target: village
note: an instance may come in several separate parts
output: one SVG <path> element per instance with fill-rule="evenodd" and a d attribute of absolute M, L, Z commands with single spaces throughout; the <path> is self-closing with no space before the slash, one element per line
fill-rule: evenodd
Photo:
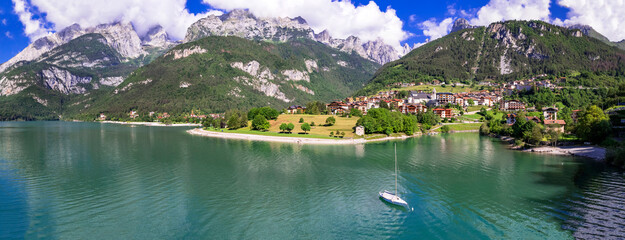
<path fill-rule="evenodd" d="M 516 121 L 519 112 L 543 112 L 538 116 L 525 116 L 526 120 L 530 120 L 549 128 L 564 132 L 565 121 L 558 119 L 558 108 L 551 106 L 540 109 L 533 107 L 527 107 L 525 103 L 519 100 L 505 98 L 516 92 L 527 91 L 533 88 L 547 88 L 552 89 L 560 88 L 543 74 L 524 80 L 519 80 L 503 84 L 488 82 L 482 82 L 477 85 L 482 90 L 476 90 L 461 83 L 447 84 L 436 80 L 429 84 L 419 83 L 397 83 L 386 86 L 391 90 L 380 91 L 374 95 L 349 97 L 325 104 L 325 110 L 319 113 L 328 115 L 349 116 L 356 110 L 362 115 L 366 115 L 371 109 L 384 108 L 394 112 L 413 115 L 430 112 L 436 115 L 441 122 L 470 123 L 477 123 L 485 119 L 476 116 L 482 109 L 489 110 L 496 109 L 507 114 L 503 116 L 508 125 L 513 125 Z M 129 121 L 136 121 L 141 119 L 169 124 L 177 122 L 200 123 L 206 118 L 215 119 L 225 119 L 226 113 L 198 114 L 193 110 L 189 113 L 175 117 L 166 112 L 160 113 L 150 112 L 141 116 L 137 111 L 133 110 L 128 113 Z M 285 114 L 310 114 L 304 105 L 293 105 L 281 111 Z M 96 120 L 102 121 L 110 119 L 102 112 Z M 479 125 L 473 125 L 468 131 L 477 131 Z M 360 130 L 354 127 L 356 135 L 365 135 Z M 580 110 L 574 110 L 572 118 L 576 119 L 575 114 Z M 556 81 L 565 80 L 561 78 Z"/>

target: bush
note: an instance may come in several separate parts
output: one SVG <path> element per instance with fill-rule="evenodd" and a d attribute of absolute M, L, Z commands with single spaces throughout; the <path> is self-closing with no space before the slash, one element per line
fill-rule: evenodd
<path fill-rule="evenodd" d="M 269 130 L 270 125 L 266 118 L 263 116 L 259 114 L 258 116 L 257 114 L 252 122 L 252 128 L 253 130 L 266 131 L 268 128 Z"/>
<path fill-rule="evenodd" d="M 490 134 L 490 130 L 489 126 L 485 123 L 483 123 L 480 127 L 479 131 L 481 135 L 488 135 Z"/>
<path fill-rule="evenodd" d="M 287 132 L 288 126 L 288 124 L 286 123 L 282 123 L 279 127 L 279 128 L 281 131 L 282 132 Z"/>
<path fill-rule="evenodd" d="M 310 126 L 311 124 L 311 126 L 315 126 L 315 122 L 311 122 Z"/>
<path fill-rule="evenodd" d="M 612 147 L 607 149 L 606 156 L 606 162 L 625 169 L 625 148 L 624 146 L 621 146 L 617 147 Z"/>
<path fill-rule="evenodd" d="M 304 123 L 304 119 L 302 118 L 300 118 L 299 121 L 299 123 Z"/>
<path fill-rule="evenodd" d="M 441 132 L 446 133 L 450 132 L 451 129 L 450 128 L 448 125 L 445 125 L 441 127 Z"/>
<path fill-rule="evenodd" d="M 359 110 L 359 109 L 353 108 L 355 109 L 351 109 L 350 112 L 350 116 L 354 116 L 361 117 L 363 116 L 362 111 Z"/>
<path fill-rule="evenodd" d="M 336 119 L 335 118 L 331 116 L 332 117 L 328 117 L 325 122 L 326 124 L 326 126 L 332 126 L 336 123 Z"/>
<path fill-rule="evenodd" d="M 265 117 L 266 119 L 271 120 L 276 120 L 279 115 L 279 111 L 270 107 L 262 107 L 260 108 L 253 108 L 247 113 L 248 120 L 253 120 L 256 116 L 257 115 L 261 115 Z"/>

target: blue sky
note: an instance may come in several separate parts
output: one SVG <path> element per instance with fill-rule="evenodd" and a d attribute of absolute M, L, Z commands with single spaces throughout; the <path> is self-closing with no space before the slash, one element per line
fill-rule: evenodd
<path fill-rule="evenodd" d="M 615 26 L 614 22 L 623 23 L 625 12 L 614 11 L 613 15 L 603 14 L 599 12 L 607 7 L 625 9 L 625 6 L 594 5 L 574 0 L 484 0 L 454 1 L 405 1 L 375 0 L 373 6 L 370 1 L 358 0 L 343 3 L 342 8 L 337 8 L 338 2 L 321 1 L 317 4 L 311 4 L 302 0 L 289 0 L 289 3 L 298 2 L 299 6 L 310 6 L 328 10 L 347 9 L 349 14 L 370 16 L 381 19 L 363 23 L 354 23 L 344 15 L 333 16 L 339 21 L 329 23 L 323 19 L 325 13 L 311 13 L 303 9 L 296 9 L 285 7 L 284 11 L 307 14 L 309 22 L 314 29 L 329 28 L 332 35 L 359 35 L 364 39 L 380 36 L 387 43 L 397 47 L 401 44 L 422 44 L 432 39 L 447 34 L 453 20 L 463 17 L 478 25 L 484 25 L 496 20 L 521 19 L 539 19 L 562 25 L 577 23 L 589 24 L 612 40 L 619 40 L 625 37 L 620 30 L 623 26 Z M 85 4 L 78 0 L 49 0 L 53 4 L 45 4 L 46 0 L 8 0 L 0 1 L 0 62 L 5 62 L 24 48 L 33 40 L 48 32 L 53 32 L 75 21 L 85 25 L 109 22 L 120 18 L 129 19 L 140 32 L 148 28 L 135 23 L 139 19 L 154 17 L 161 19 L 152 21 L 161 24 L 182 19 L 179 24 L 164 26 L 170 35 L 183 36 L 187 26 L 211 10 L 226 11 L 233 8 L 246 7 L 256 14 L 272 15 L 283 9 L 262 9 L 273 3 L 282 8 L 281 0 L 258 0 L 254 1 L 234 0 L 160 0 L 149 0 L 160 4 L 132 6 L 125 6 L 133 3 L 121 0 L 117 9 L 113 0 L 107 2 L 104 6 L 96 2 Z M 133 7 L 147 11 L 143 17 L 123 12 Z M 184 16 L 179 18 L 170 16 L 169 10 L 176 7 L 183 8 L 175 11 L 185 10 Z M 16 3 L 24 4 L 26 9 L 16 10 Z M 378 7 L 373 12 L 371 8 L 365 11 L 365 5 Z M 151 6 L 162 5 L 160 9 Z M 64 4 L 68 6 L 55 6 Z"/>

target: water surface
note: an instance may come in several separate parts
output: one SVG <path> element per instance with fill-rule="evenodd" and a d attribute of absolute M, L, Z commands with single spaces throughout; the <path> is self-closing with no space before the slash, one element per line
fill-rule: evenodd
<path fill-rule="evenodd" d="M 532 154 L 506 150 L 503 144 L 476 134 L 458 134 L 420 137 L 397 142 L 399 169 L 399 191 L 414 209 L 407 211 L 387 205 L 378 199 L 377 191 L 394 188 L 393 161 L 393 141 L 353 146 L 304 146 L 289 144 L 216 139 L 187 135 L 181 127 L 139 127 L 94 123 L 38 122 L 0 122 L 0 238 L 113 239 L 177 239 L 184 238 L 275 239 L 283 238 L 344 239 L 418 238 L 429 239 L 511 239 L 625 238 L 625 175 L 608 167 L 578 158 Z"/>

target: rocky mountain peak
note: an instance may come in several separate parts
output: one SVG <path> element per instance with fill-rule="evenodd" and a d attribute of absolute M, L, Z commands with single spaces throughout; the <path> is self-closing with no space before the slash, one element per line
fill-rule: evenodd
<path fill-rule="evenodd" d="M 363 42 L 359 37 L 351 36 L 345 39 L 336 39 L 332 37 L 329 31 L 325 30 L 320 33 L 316 34 L 302 17 L 289 18 L 285 17 L 269 18 L 263 18 L 257 17 L 247 10 L 236 9 L 221 16 L 209 16 L 198 21 L 189 27 L 184 42 L 194 41 L 207 36 L 235 36 L 252 40 L 266 40 L 283 42 L 299 38 L 304 38 L 317 41 L 339 50 L 351 53 L 353 52 L 367 59 L 383 64 L 398 59 L 401 53 L 392 47 L 383 43 L 381 40 L 368 42 Z"/>
<path fill-rule="evenodd" d="M 245 9 L 235 9 L 218 17 L 223 21 L 230 20 L 237 20 L 252 19 L 256 19 L 256 18 L 249 10 Z"/>
<path fill-rule="evenodd" d="M 468 20 L 467 20 L 463 18 L 459 18 L 457 19 L 456 19 L 452 27 L 451 33 L 465 29 L 474 28 L 474 26 L 471 26 Z"/>
<path fill-rule="evenodd" d="M 170 40 L 169 36 L 165 30 L 159 25 L 152 27 L 146 34 L 146 35 L 141 38 L 142 44 L 142 45 L 147 46 L 157 47 L 164 48 L 168 48 L 175 44 L 175 43 Z"/>
<path fill-rule="evenodd" d="M 318 34 L 315 34 L 315 40 L 322 43 L 330 43 L 331 39 L 331 36 L 328 30 L 327 29 Z"/>

